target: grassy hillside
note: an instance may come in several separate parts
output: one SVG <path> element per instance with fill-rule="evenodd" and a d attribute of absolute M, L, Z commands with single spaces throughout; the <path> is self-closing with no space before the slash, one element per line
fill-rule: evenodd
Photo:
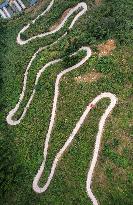
<path fill-rule="evenodd" d="M 80 68 L 66 75 L 63 79 L 60 86 L 60 94 L 56 122 L 50 143 L 46 173 L 42 181 L 43 185 L 48 174 L 55 154 L 63 145 L 86 106 L 95 97 L 102 92 L 111 92 L 117 96 L 119 101 L 113 112 L 107 121 L 103 137 L 99 160 L 95 172 L 92 187 L 100 205 L 133 205 L 133 199 L 132 193 L 133 187 L 133 120 L 133 27 L 133 0 L 103 0 L 99 6 L 95 6 L 93 1 L 89 0 L 84 0 L 90 7 L 86 14 L 80 18 L 67 36 L 56 45 L 47 49 L 39 54 L 31 67 L 27 93 L 23 104 L 19 110 L 22 111 L 31 93 L 36 73 L 44 64 L 59 57 L 64 57 L 63 62 L 53 66 L 43 74 L 37 87 L 37 91 L 31 106 L 22 122 L 17 126 L 7 126 L 6 117 L 9 111 L 14 107 L 17 102 L 22 88 L 23 76 L 27 65 L 32 56 L 37 49 L 53 42 L 66 31 L 68 26 L 71 22 L 71 18 L 63 29 L 58 34 L 54 34 L 50 37 L 38 39 L 28 44 L 21 46 L 16 43 L 16 37 L 19 31 L 29 22 L 45 9 L 50 0 L 46 0 L 32 8 L 25 11 L 25 13 L 15 17 L 11 20 L 0 20 L 0 107 L 1 109 L 0 116 L 0 203 L 4 205 L 83 205 L 92 204 L 88 198 L 85 189 L 86 177 L 94 146 L 95 138 L 100 117 L 110 102 L 107 100 L 103 100 L 97 105 L 96 109 L 92 110 L 76 137 L 72 145 L 59 163 L 55 176 L 49 188 L 46 193 L 40 195 L 35 193 L 32 189 L 32 181 L 43 159 L 43 144 L 48 127 L 50 118 L 54 91 L 54 84 L 57 73 L 79 61 L 85 53 L 81 53 L 71 60 L 68 56 L 82 46 L 86 45 L 91 47 L 93 54 L 89 61 Z M 79 0 L 55 0 L 54 8 L 44 17 L 38 20 L 38 24 L 33 25 L 23 36 L 24 40 L 46 30 L 57 21 L 65 10 L 79 2 Z M 99 57 L 97 46 L 109 39 L 114 39 L 116 43 L 116 49 L 109 56 Z M 76 83 L 75 77 L 82 76 L 92 72 L 93 71 L 100 73 L 101 77 L 96 81 L 91 83 L 87 82 Z M 16 118 L 22 114 L 18 112 Z"/>

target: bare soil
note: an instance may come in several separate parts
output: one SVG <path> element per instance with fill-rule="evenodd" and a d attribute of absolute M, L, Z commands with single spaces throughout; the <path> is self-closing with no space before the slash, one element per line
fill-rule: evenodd
<path fill-rule="evenodd" d="M 96 7 L 97 6 L 99 6 L 102 2 L 102 0 L 95 0 Z"/>
<path fill-rule="evenodd" d="M 104 56 L 111 55 L 113 50 L 117 47 L 116 46 L 115 40 L 111 39 L 107 40 L 105 43 L 98 45 L 99 56 Z"/>
<path fill-rule="evenodd" d="M 102 74 L 95 71 L 93 71 L 89 73 L 82 76 L 75 77 L 75 81 L 79 82 L 77 83 L 83 82 L 87 83 L 91 83 L 96 81 L 102 77 Z"/>
<path fill-rule="evenodd" d="M 64 12 L 61 17 L 54 25 L 49 28 L 49 31 L 52 31 L 56 29 L 61 23 L 65 18 L 69 12 L 71 8 L 70 8 L 65 11 Z"/>

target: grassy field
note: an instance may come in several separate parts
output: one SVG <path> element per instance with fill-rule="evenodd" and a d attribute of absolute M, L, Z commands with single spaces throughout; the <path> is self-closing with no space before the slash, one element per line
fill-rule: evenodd
<path fill-rule="evenodd" d="M 24 102 L 21 107 L 21 112 L 30 95 L 37 70 L 47 62 L 58 57 L 65 57 L 62 63 L 53 66 L 43 74 L 37 87 L 37 91 L 31 106 L 22 122 L 17 126 L 9 126 L 6 122 L 6 117 L 8 113 L 16 104 L 22 88 L 23 75 L 27 65 L 32 55 L 38 48 L 49 44 L 62 35 L 70 23 L 71 19 L 61 31 L 57 34 L 37 40 L 23 46 L 17 45 L 16 40 L 17 34 L 24 25 L 44 10 L 49 2 L 49 0 L 45 0 L 41 7 L 38 5 L 31 10 L 25 11 L 25 15 L 16 16 L 10 21 L 0 20 L 0 110 L 0 200 L 0 204 L 7 205 L 92 205 L 87 196 L 85 189 L 86 176 L 91 158 L 100 117 L 109 103 L 109 100 L 104 100 L 97 105 L 96 109 L 93 110 L 80 130 L 72 145 L 59 163 L 55 176 L 49 188 L 46 193 L 40 195 L 35 193 L 32 189 L 32 181 L 43 158 L 43 145 L 46 133 L 48 128 L 52 105 L 52 101 L 54 92 L 54 84 L 57 73 L 67 67 L 79 61 L 84 54 L 82 53 L 72 60 L 68 56 L 82 46 L 86 45 L 91 47 L 93 54 L 86 64 L 80 68 L 66 75 L 63 79 L 60 86 L 60 94 L 56 121 L 49 149 L 47 167 L 45 175 L 41 183 L 44 183 L 48 174 L 55 154 L 63 145 L 86 106 L 92 99 L 102 92 L 111 92 L 117 96 L 119 101 L 113 112 L 107 122 L 104 132 L 100 154 L 92 185 L 93 191 L 98 200 L 101 205 L 133 205 L 133 197 L 132 193 L 133 187 L 133 102 L 133 11 L 133 0 L 103 0 L 101 6 L 94 6 L 94 2 L 89 0 L 84 0 L 90 7 L 87 13 L 76 23 L 71 32 L 61 41 L 56 45 L 40 53 L 34 62 L 30 71 L 30 77 L 28 83 L 28 90 Z M 32 26 L 22 37 L 26 39 L 49 28 L 62 14 L 66 9 L 75 5 L 80 0 L 55 0 L 54 6 L 47 16 L 40 19 L 37 25 Z M 114 39 L 116 43 L 116 48 L 111 55 L 100 58 L 98 55 L 97 46 L 109 39 Z M 94 83 L 76 82 L 75 77 L 81 76 L 93 71 L 100 72 L 102 77 Z M 20 111 L 16 117 L 20 116 Z"/>

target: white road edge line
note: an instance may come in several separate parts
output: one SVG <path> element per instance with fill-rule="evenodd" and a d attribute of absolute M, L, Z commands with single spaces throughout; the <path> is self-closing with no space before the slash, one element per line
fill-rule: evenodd
<path fill-rule="evenodd" d="M 87 176 L 86 187 L 87 194 L 90 199 L 94 205 L 98 205 L 97 199 L 92 192 L 91 187 L 94 170 L 97 162 L 101 140 L 102 135 L 104 128 L 105 123 L 107 118 L 115 106 L 118 100 L 115 95 L 108 92 L 102 93 L 95 98 L 87 107 L 80 118 L 64 145 L 59 151 L 56 155 L 54 160 L 52 164 L 51 170 L 46 183 L 41 189 L 38 184 L 42 175 L 44 171 L 48 150 L 48 146 L 51 135 L 55 121 L 56 114 L 57 110 L 57 103 L 59 95 L 59 91 L 60 81 L 63 76 L 67 73 L 79 67 L 85 63 L 91 56 L 91 51 L 89 47 L 82 47 L 76 52 L 70 56 L 76 55 L 80 51 L 85 51 L 86 55 L 80 62 L 75 65 L 64 70 L 58 74 L 56 79 L 54 96 L 53 105 L 50 122 L 44 145 L 44 159 L 33 181 L 33 188 L 35 192 L 40 193 L 45 192 L 49 186 L 54 176 L 55 171 L 59 161 L 63 155 L 66 149 L 69 147 L 75 136 L 84 122 L 87 116 L 90 111 L 98 102 L 104 98 L 109 98 L 111 102 L 107 109 L 105 111 L 100 120 L 98 128 L 98 132 L 96 136 L 96 140 L 92 158 L 89 168 Z M 18 110 L 24 98 L 27 84 L 28 73 L 32 64 L 38 53 L 49 46 L 44 46 L 46 47 L 40 48 L 35 52 L 30 61 L 25 72 L 22 91 L 20 95 L 19 100 L 15 107 L 8 114 L 6 119 L 8 124 L 13 125 L 18 125 L 25 116 L 28 109 L 32 101 L 36 91 L 35 88 L 33 90 L 28 102 L 27 103 L 20 118 L 17 120 L 13 120 L 14 115 Z M 56 29 L 50 32 L 43 33 L 32 37 L 25 41 L 21 39 L 21 34 L 25 32 L 29 28 L 31 24 L 29 24 L 22 29 L 18 34 L 17 39 L 17 44 L 24 45 L 37 38 L 41 38 L 55 33 L 61 29 L 64 25 L 67 20 L 74 12 L 79 10 L 79 7 L 83 9 L 75 17 L 69 27 L 70 30 L 81 15 L 82 16 L 87 10 L 87 3 L 81 2 L 71 9 L 70 10 L 67 15 L 62 22 L 58 25 Z M 62 61 L 62 59 L 57 59 L 48 63 L 43 67 L 39 70 L 36 76 L 35 85 L 37 85 L 40 77 L 45 70 L 50 66 Z M 33 25 L 40 17 L 45 15 L 52 7 L 54 3 L 54 0 L 52 0 L 47 8 L 44 12 L 37 16 L 37 18 L 32 21 Z M 50 46 L 56 43 L 67 34 L 67 32 L 52 44 Z"/>

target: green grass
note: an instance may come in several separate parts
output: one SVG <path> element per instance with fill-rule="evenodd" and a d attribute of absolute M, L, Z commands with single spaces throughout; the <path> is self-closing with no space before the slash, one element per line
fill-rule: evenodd
<path fill-rule="evenodd" d="M 52 42 L 66 30 L 67 26 L 58 33 L 44 39 L 40 39 L 23 46 L 16 45 L 16 37 L 21 28 L 31 19 L 31 13 L 14 17 L 11 21 L 5 21 L 1 20 L 0 25 L 0 86 L 1 90 L 0 95 L 0 158 L 0 201 L 2 205 L 78 205 L 82 205 L 91 204 L 85 191 L 85 184 L 87 172 L 93 149 L 99 120 L 109 102 L 108 100 L 104 100 L 97 105 L 97 108 L 92 111 L 77 135 L 73 143 L 60 162 L 53 180 L 49 188 L 46 193 L 39 195 L 33 192 L 32 187 L 32 181 L 42 161 L 43 145 L 49 122 L 51 111 L 54 88 L 54 81 L 58 72 L 80 60 L 85 53 L 79 53 L 76 58 L 69 60 L 68 55 L 84 45 L 89 45 L 93 51 L 97 51 L 97 45 L 110 38 L 115 39 L 117 47 L 110 56 L 99 58 L 97 54 L 94 54 L 87 63 L 80 68 L 66 75 L 62 80 L 60 87 L 60 94 L 56 122 L 51 139 L 46 172 L 42 181 L 43 184 L 49 172 L 51 164 L 55 154 L 61 147 L 67 138 L 88 103 L 99 94 L 104 91 L 115 93 L 119 100 L 118 104 L 107 121 L 103 137 L 99 160 L 96 168 L 92 186 L 94 192 L 101 205 L 133 205 L 133 199 L 132 194 L 133 168 L 132 164 L 133 158 L 133 122 L 132 118 L 133 114 L 133 53 L 132 49 L 133 35 L 132 12 L 133 0 L 105 0 L 100 7 L 92 7 L 76 24 L 68 36 L 53 47 L 46 50 L 38 55 L 31 68 L 28 84 L 29 88 L 26 94 L 25 100 L 16 116 L 19 117 L 27 100 L 30 95 L 37 70 L 43 65 L 53 59 L 60 57 L 65 57 L 63 62 L 57 65 L 50 67 L 42 76 L 37 87 L 37 91 L 31 106 L 26 116 L 20 125 L 13 127 L 6 124 L 6 115 L 14 106 L 18 100 L 19 95 L 22 88 L 23 74 L 30 59 L 34 52 L 40 47 Z M 46 18 L 40 19 L 38 24 L 30 28 L 25 34 L 24 38 L 28 38 L 36 33 L 40 33 L 58 19 L 61 15 L 63 11 L 79 2 L 79 0 L 56 0 L 54 7 Z M 91 83 L 78 83 L 73 79 L 77 76 L 91 72 L 94 69 L 104 75 L 97 82 Z M 93 2 L 86 0 L 85 2 L 91 6 Z M 46 6 L 49 1 L 46 1 Z M 39 12 L 45 8 L 43 7 Z"/>

